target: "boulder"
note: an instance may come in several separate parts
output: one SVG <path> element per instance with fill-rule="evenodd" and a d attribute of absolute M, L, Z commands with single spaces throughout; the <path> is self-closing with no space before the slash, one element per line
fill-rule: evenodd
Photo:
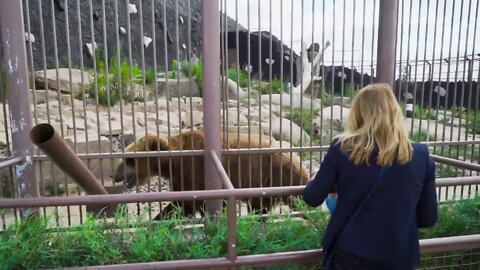
<path fill-rule="evenodd" d="M 34 72 L 36 88 L 39 89 L 39 88 L 60 90 L 62 92 L 76 94 L 80 90 L 82 86 L 82 78 L 83 76 L 84 87 L 87 87 L 89 83 L 93 81 L 92 77 L 86 72 L 77 69 L 59 68 L 57 77 L 57 69 L 50 69 L 46 71 L 46 75 L 43 70 Z M 71 84 L 70 81 L 70 70 L 71 72 Z"/>
<path fill-rule="evenodd" d="M 157 78 L 157 93 L 161 96 L 167 96 L 167 92 L 169 97 L 180 97 L 184 96 L 188 97 L 193 96 L 200 96 L 200 92 L 196 83 L 194 80 L 186 79 L 171 79 L 161 78 Z M 168 92 L 167 90 L 168 87 Z"/>
<path fill-rule="evenodd" d="M 312 102 L 312 99 L 304 96 L 302 99 L 301 95 L 295 94 L 291 95 L 284 93 L 280 94 L 271 94 L 271 103 L 277 105 L 287 106 L 297 109 L 303 108 L 304 109 L 321 109 L 321 103 L 319 99 L 314 99 Z M 270 103 L 270 95 L 262 95 L 261 99 L 263 103 Z M 289 103 L 292 102 L 292 105 Z"/>

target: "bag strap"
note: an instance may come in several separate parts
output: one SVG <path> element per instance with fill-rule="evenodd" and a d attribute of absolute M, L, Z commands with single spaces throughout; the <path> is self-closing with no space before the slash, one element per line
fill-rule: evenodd
<path fill-rule="evenodd" d="M 373 186 L 369 192 L 357 207 L 349 219 L 344 227 L 338 234 L 338 236 L 334 239 L 334 243 L 332 248 L 328 253 L 328 257 L 332 257 L 334 253 L 338 246 L 338 243 L 340 239 L 348 229 L 352 223 L 352 222 L 358 214 L 365 204 L 367 200 L 368 200 L 379 185 L 383 178 L 386 173 L 389 166 L 383 166 L 385 167 L 381 167 Z"/>

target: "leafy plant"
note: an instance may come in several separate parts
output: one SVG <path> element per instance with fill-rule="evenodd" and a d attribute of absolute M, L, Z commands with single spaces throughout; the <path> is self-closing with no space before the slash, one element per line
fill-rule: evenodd
<path fill-rule="evenodd" d="M 306 133 L 310 135 L 314 134 L 312 129 L 313 125 L 312 120 L 314 120 L 317 115 L 319 115 L 320 110 L 318 109 L 313 109 L 313 110 L 305 108 L 302 110 L 295 108 L 290 109 L 289 107 L 284 107 L 283 111 L 284 110 L 287 118 L 291 119 L 292 121 L 303 129 L 304 129 Z"/>
<path fill-rule="evenodd" d="M 120 61 L 120 65 L 117 56 L 114 56 L 110 59 L 107 73 L 105 62 L 99 57 L 100 53 L 97 53 L 98 59 L 96 60 L 97 70 L 96 74 L 94 74 L 94 80 L 88 87 L 88 93 L 90 98 L 98 99 L 98 103 L 104 106 L 114 106 L 120 99 L 131 100 L 135 99 L 132 91 L 135 85 L 142 85 L 144 79 L 146 84 L 150 84 L 156 80 L 156 74 L 152 68 L 148 68 L 144 74 L 141 68 L 136 65 L 131 66 L 126 60 Z M 83 93 L 77 93 L 77 98 L 83 99 Z"/>
<path fill-rule="evenodd" d="M 413 141 L 418 142 L 431 141 L 435 141 L 435 137 L 430 135 L 428 132 L 424 131 L 419 131 L 415 132 L 410 135 L 410 139 Z"/>
<path fill-rule="evenodd" d="M 247 87 L 248 85 L 248 73 L 244 70 L 239 68 L 237 71 L 237 68 L 229 68 L 228 71 L 228 78 L 234 81 L 241 87 Z"/>
<path fill-rule="evenodd" d="M 143 214 L 136 220 L 119 212 L 114 220 L 110 221 L 88 216 L 81 225 L 60 230 L 55 230 L 49 227 L 49 217 L 19 222 L 7 228 L 0 236 L 0 269 L 31 269 L 112 264 L 223 257 L 227 255 L 227 222 L 225 213 L 221 214 L 218 219 L 205 218 L 203 226 L 193 226 L 179 216 L 177 212 L 172 219 L 154 223 L 145 220 Z M 296 200 L 296 205 L 305 218 L 296 218 L 290 214 L 282 215 L 270 213 L 266 219 L 253 215 L 241 216 L 237 221 L 237 251 L 240 256 L 244 255 L 314 249 L 321 248 L 321 241 L 329 219 L 329 214 L 321 208 L 312 209 L 300 200 Z M 421 230 L 421 238 L 428 238 L 480 233 L 480 197 L 445 203 L 440 206 L 440 221 L 435 227 Z M 279 266 L 279 269 L 316 269 L 314 264 Z M 424 264 L 439 264 L 439 261 L 425 261 Z M 465 255 L 464 259 L 472 260 L 470 255 Z M 423 258 L 429 258 L 427 253 Z"/>

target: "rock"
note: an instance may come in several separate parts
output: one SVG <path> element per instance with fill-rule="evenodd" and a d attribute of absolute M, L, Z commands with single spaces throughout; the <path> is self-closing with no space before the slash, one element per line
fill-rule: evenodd
<path fill-rule="evenodd" d="M 92 42 L 94 43 L 85 43 L 85 47 L 86 47 L 88 52 L 91 58 L 92 56 L 93 58 L 93 51 L 97 49 L 97 45 L 96 42 Z"/>
<path fill-rule="evenodd" d="M 190 115 L 190 112 L 182 112 L 181 117 L 181 124 L 182 128 L 188 128 L 194 126 L 198 126 L 203 124 L 203 112 L 201 111 L 193 111 Z"/>
<path fill-rule="evenodd" d="M 35 36 L 33 34 L 26 32 L 25 33 L 25 40 L 26 42 L 35 43 Z"/>
<path fill-rule="evenodd" d="M 230 133 L 251 134 L 253 135 L 254 134 L 258 135 L 260 132 L 260 126 L 256 125 L 251 125 L 250 128 L 250 130 L 248 126 L 230 126 L 229 124 L 227 131 Z M 268 129 L 262 129 L 262 133 L 266 135 L 267 135 Z M 222 130 L 224 130 L 224 128 L 222 125 Z"/>
<path fill-rule="evenodd" d="M 47 98 L 50 102 L 58 102 L 58 94 L 56 91 L 44 90 L 35 90 L 30 89 L 29 97 L 31 102 L 35 104 L 42 104 L 47 102 Z M 62 104 L 67 106 L 71 106 L 71 96 L 68 94 L 60 94 L 60 100 Z M 34 100 L 34 94 L 35 96 L 35 103 Z"/>
<path fill-rule="evenodd" d="M 166 78 L 158 78 L 157 81 L 157 93 L 162 96 L 167 96 L 167 86 L 168 88 L 168 97 L 179 97 L 186 96 L 184 97 L 197 96 L 201 96 L 197 84 L 193 80 L 185 79 L 168 79 L 168 83 Z"/>
<path fill-rule="evenodd" d="M 324 121 L 324 124 L 329 121 L 332 126 L 332 129 L 336 131 L 343 131 L 346 123 L 350 112 L 350 108 L 345 108 L 339 105 L 333 105 L 335 106 L 326 107 L 322 110 L 322 114 L 313 120 L 314 128 L 314 134 L 317 135 L 319 134 L 320 121 Z M 323 120 L 321 119 L 323 115 Z"/>
<path fill-rule="evenodd" d="M 292 95 L 286 94 L 271 94 L 271 103 L 279 106 L 281 101 L 281 105 L 290 107 L 290 103 L 292 98 L 292 108 L 299 109 L 302 107 L 304 109 L 321 109 L 321 103 L 319 99 L 315 99 L 313 100 L 305 96 L 301 100 L 301 96 L 296 94 Z M 270 95 L 266 94 L 261 97 L 263 103 L 270 103 Z"/>
<path fill-rule="evenodd" d="M 24 16 L 28 15 L 30 19 L 31 29 L 24 25 L 24 32 L 29 32 L 37 38 L 36 42 L 31 44 L 33 52 L 33 70 L 43 69 L 45 63 L 48 70 L 57 66 L 56 58 L 53 54 L 54 45 L 58 50 L 58 64 L 63 65 L 70 60 L 72 67 L 79 68 L 82 59 L 84 68 L 93 68 L 93 59 L 85 46 L 85 42 L 96 41 L 99 48 L 98 52 L 103 60 L 104 49 L 108 50 L 108 57 L 120 55 L 123 60 L 129 61 L 129 51 L 127 44 L 127 30 L 132 35 L 130 52 L 132 61 L 140 66 L 143 60 L 147 68 L 157 66 L 158 69 L 163 71 L 165 64 L 170 64 L 172 59 L 186 59 L 192 54 L 200 55 L 202 46 L 201 30 L 202 20 L 201 12 L 202 0 L 190 0 L 187 5 L 185 1 L 179 1 L 177 6 L 174 1 L 144 1 L 142 14 L 140 14 L 139 0 L 119 1 L 78 1 L 71 1 L 55 0 L 55 3 L 62 3 L 69 12 L 73 12 L 75 17 L 70 16 L 70 29 L 68 38 L 64 19 L 64 13 L 59 13 L 58 9 L 51 13 L 51 1 L 36 1 L 29 6 L 29 10 L 24 10 Z M 178 42 L 179 46 L 191 42 L 191 51 L 170 49 L 165 53 L 162 46 L 168 42 L 167 38 Z M 150 44 L 143 55 L 140 49 L 144 45 L 142 36 L 157 33 L 155 40 Z M 237 23 L 231 17 L 227 17 L 229 31 L 237 29 Z M 94 16 L 99 13 L 99 20 L 93 22 L 95 31 L 91 32 L 90 21 L 90 16 Z M 116 42 L 116 35 L 120 32 L 121 41 L 120 52 L 117 51 Z M 179 19 L 176 15 L 183 16 L 184 24 L 178 24 L 178 32 L 174 29 Z M 155 60 L 152 54 L 152 47 L 154 41 L 158 46 Z M 43 60 L 42 45 L 47 49 L 47 58 Z M 73 28 L 78 22 L 83 26 L 80 32 Z M 51 22 L 56 18 L 58 27 L 55 32 Z M 127 16 L 130 16 L 130 25 L 127 29 Z M 44 36 L 44 42 L 38 42 L 39 36 Z M 67 38 L 71 41 L 69 49 L 67 46 Z M 164 30 L 169 32 L 165 38 L 163 34 Z M 38 27 L 43 19 L 43 28 Z M 246 29 L 238 24 L 239 30 Z M 78 40 L 84 40 L 80 45 Z M 105 14 L 105 21 L 101 16 Z M 104 44 L 104 37 L 108 45 Z M 143 26 L 138 22 L 143 21 Z M 165 7 L 166 13 L 162 12 Z M 102 28 L 106 29 L 105 34 Z M 57 17 L 52 19 L 52 15 Z M 153 2 L 153 11 L 151 3 Z"/>
<path fill-rule="evenodd" d="M 135 4 L 130 4 L 129 2 L 128 7 L 128 12 L 131 14 L 136 14 L 137 12 L 137 8 Z"/>
<path fill-rule="evenodd" d="M 0 133 L 0 149 L 2 149 L 6 148 L 7 144 L 7 136 L 5 131 L 3 130 L 1 130 Z"/>
<path fill-rule="evenodd" d="M 152 38 L 145 36 L 143 38 L 144 43 L 144 47 L 147 48 L 150 44 L 152 42 Z"/>
<path fill-rule="evenodd" d="M 235 99 L 242 98 L 247 96 L 247 91 L 238 86 L 238 84 L 234 81 L 229 78 L 224 77 L 224 81 L 226 78 L 226 91 L 222 91 L 222 100 L 224 101 L 228 99 Z M 223 84 L 222 87 L 223 89 Z"/>
<path fill-rule="evenodd" d="M 270 127 L 272 132 L 271 136 L 278 140 L 284 140 L 288 141 L 294 145 L 299 145 L 302 138 L 302 144 L 307 145 L 310 141 L 310 136 L 301 128 L 296 124 L 285 118 L 274 117 Z M 268 130 L 268 123 L 262 123 L 262 128 Z M 292 136 L 290 139 L 290 132 L 292 132 Z M 282 125 L 281 130 L 280 129 L 280 124 Z"/>
<path fill-rule="evenodd" d="M 236 108 L 229 108 L 225 117 L 228 117 L 227 122 L 228 126 L 241 126 L 248 125 L 248 120 L 246 116 L 245 109 L 247 108 L 241 108 L 241 111 L 237 111 Z M 223 109 L 221 113 L 222 119 L 223 122 L 224 113 Z"/>
<path fill-rule="evenodd" d="M 291 142 L 285 141 L 281 141 L 273 140 L 271 146 L 273 148 L 290 148 L 293 146 L 289 143 Z"/>
<path fill-rule="evenodd" d="M 344 98 L 336 96 L 332 97 L 332 106 L 337 105 L 347 108 L 350 108 L 351 102 L 350 98 L 348 97 L 342 97 Z"/>
<path fill-rule="evenodd" d="M 90 153 L 109 153 L 112 146 L 108 139 L 101 137 L 98 140 L 98 134 L 88 133 L 88 142 L 86 142 L 85 133 L 79 132 L 76 137 L 77 141 L 75 145 L 74 138 L 70 136 L 65 137 L 66 144 L 73 149 L 77 148 L 77 154 Z M 41 182 L 43 186 L 65 184 L 65 181 L 72 183 L 75 182 L 56 165 L 49 161 L 40 161 L 36 167 L 37 175 L 42 182 Z M 86 165 L 99 181 L 111 182 L 110 178 L 113 173 L 116 166 L 120 163 L 119 159 L 93 159 L 89 160 L 81 160 Z"/>
<path fill-rule="evenodd" d="M 343 107 L 339 105 L 335 105 L 330 107 L 324 107 L 326 108 L 322 109 L 322 113 L 323 119 L 327 120 L 334 119 L 342 120 L 344 122 L 346 121 L 348 117 L 350 112 L 350 108 L 343 108 Z"/>
<path fill-rule="evenodd" d="M 99 121 L 100 127 L 100 135 L 103 136 L 118 135 L 122 133 L 123 128 L 131 126 L 131 122 L 132 120 L 128 117 L 123 116 L 119 113 L 117 112 L 112 112 L 108 113 L 102 112 L 104 113 L 100 113 L 100 123 Z M 123 127 L 122 124 L 122 118 L 123 117 Z"/>
<path fill-rule="evenodd" d="M 48 83 L 48 89 L 52 89 L 59 90 L 63 92 L 76 94 L 81 89 L 82 85 L 82 76 L 85 88 L 93 80 L 91 76 L 87 73 L 77 69 L 71 69 L 71 88 L 70 85 L 70 70 L 67 68 L 58 68 L 58 84 L 57 81 L 57 69 L 51 69 L 46 71 L 46 77 L 45 77 L 44 71 L 37 71 L 34 73 L 36 88 L 47 88 Z"/>

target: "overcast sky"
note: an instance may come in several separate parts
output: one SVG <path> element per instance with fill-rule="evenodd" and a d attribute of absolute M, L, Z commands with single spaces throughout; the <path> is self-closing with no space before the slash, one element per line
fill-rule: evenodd
<path fill-rule="evenodd" d="M 379 0 L 243 0 L 222 0 L 222 8 L 227 14 L 252 31 L 260 29 L 270 31 L 288 46 L 300 53 L 302 42 L 308 47 L 313 41 L 321 44 L 330 41 L 330 45 L 325 54 L 325 64 L 330 65 L 333 60 L 337 66 L 342 63 L 342 57 L 346 66 L 352 66 L 352 53 L 353 55 L 353 65 L 360 71 L 363 61 L 363 68 L 364 72 L 370 73 L 372 60 L 375 65 L 379 6 Z M 412 66 L 412 80 L 415 75 L 415 60 L 436 60 L 433 68 L 434 78 L 438 79 L 440 70 L 439 59 L 450 58 L 454 60 L 459 56 L 462 60 L 465 55 L 470 56 L 474 53 L 480 53 L 480 26 L 475 30 L 475 18 L 480 7 L 479 0 L 399 0 L 399 20 L 396 58 L 404 70 L 407 58 Z M 458 79 L 462 79 L 465 61 L 451 61 L 450 68 L 450 80 L 454 80 L 458 64 Z M 425 77 L 428 73 L 429 65 L 421 61 L 417 68 L 417 79 L 421 79 L 425 65 Z M 442 79 L 446 79 L 448 72 L 448 64 L 444 61 L 441 69 Z M 474 67 L 474 79 L 478 75 L 480 60 L 476 60 Z"/>

